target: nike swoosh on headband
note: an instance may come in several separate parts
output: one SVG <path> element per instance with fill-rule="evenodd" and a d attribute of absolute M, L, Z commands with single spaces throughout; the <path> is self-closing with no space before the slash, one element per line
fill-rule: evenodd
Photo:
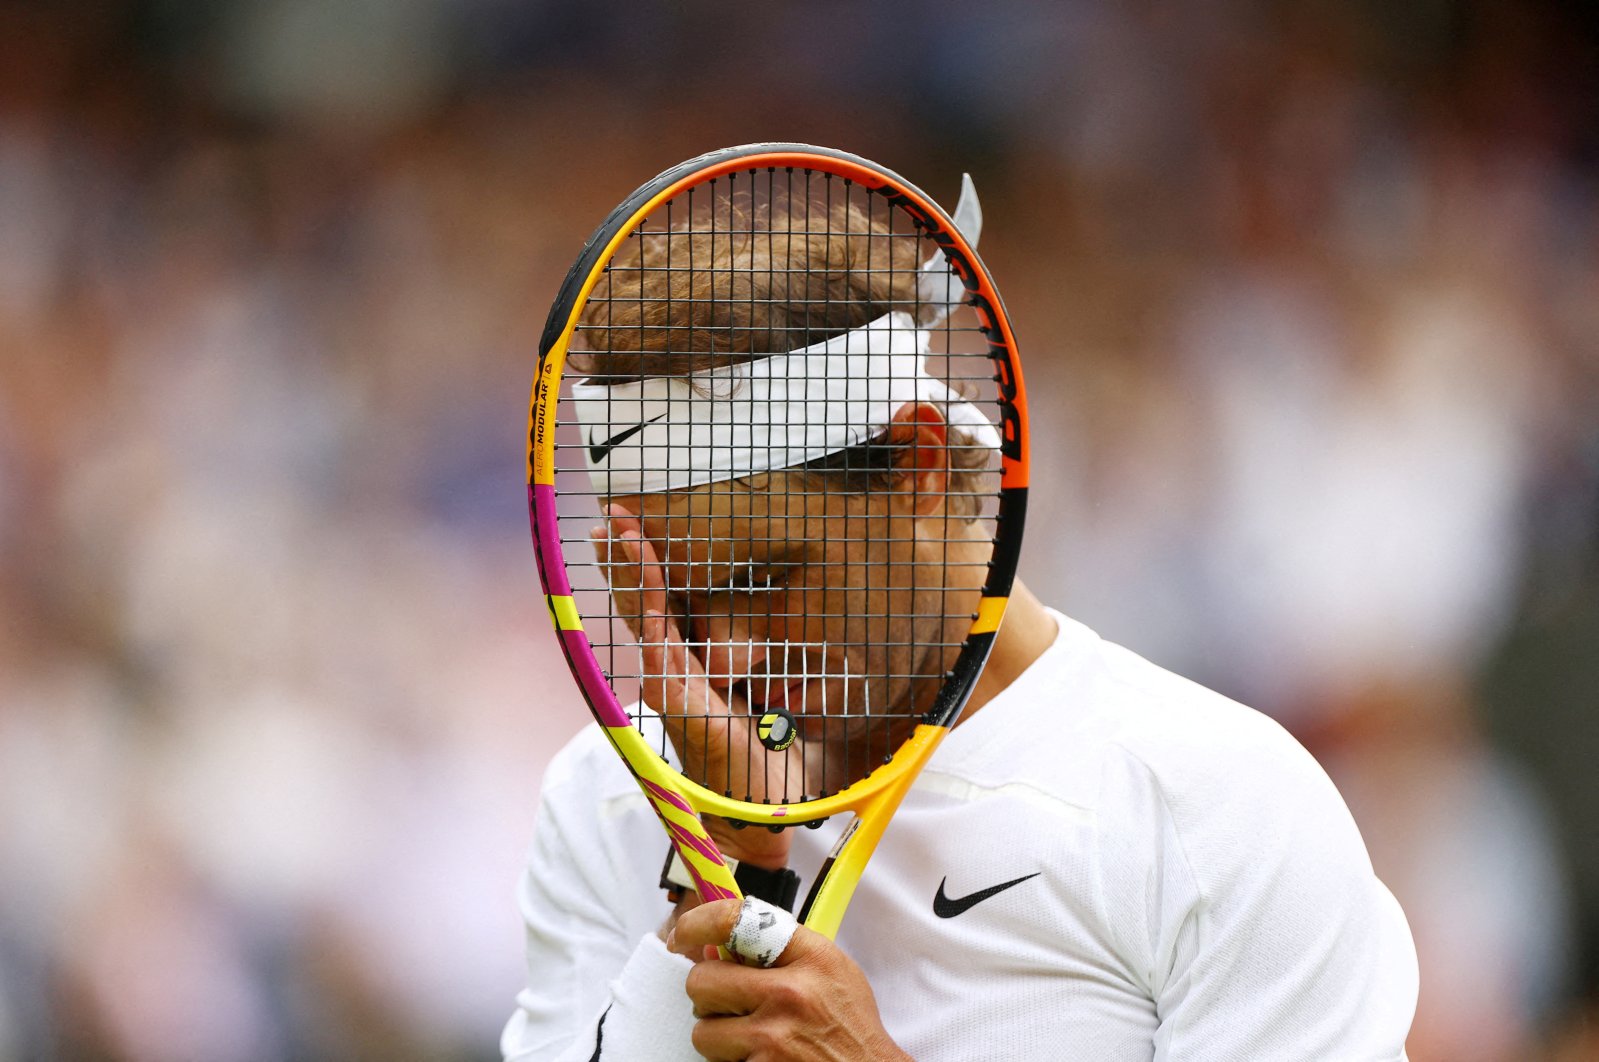
<path fill-rule="evenodd" d="M 596 464 L 603 460 L 615 447 L 641 431 L 649 424 L 661 419 L 667 414 L 663 413 L 657 416 L 644 421 L 610 437 L 602 443 L 596 444 L 593 440 L 593 431 L 590 429 L 588 446 L 591 459 Z"/>

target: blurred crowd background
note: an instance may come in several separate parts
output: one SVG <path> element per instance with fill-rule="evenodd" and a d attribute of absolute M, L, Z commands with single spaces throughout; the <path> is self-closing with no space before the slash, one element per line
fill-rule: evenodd
<path fill-rule="evenodd" d="M 586 719 L 546 628 L 522 507 L 526 402 L 543 315 L 581 242 L 615 202 L 652 173 L 709 148 L 773 138 L 837 145 L 883 162 L 947 201 L 970 169 L 988 209 L 983 250 L 1018 324 L 1038 434 L 1025 570 L 1042 597 L 1145 655 L 1272 713 L 1314 750 L 1345 792 L 1381 873 L 1407 908 L 1422 960 L 1413 1060 L 1599 1059 L 1599 30 L 1576 6 L 1529 0 L 1285 0 L 575 3 L 568 0 L 0 0 L 0 1060 L 488 1059 L 524 974 L 513 892 L 545 761 Z"/>

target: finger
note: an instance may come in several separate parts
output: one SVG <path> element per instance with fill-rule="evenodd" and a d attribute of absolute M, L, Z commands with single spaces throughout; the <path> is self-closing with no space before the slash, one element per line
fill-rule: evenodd
<path fill-rule="evenodd" d="M 749 922 L 753 905 L 777 912 L 792 923 L 792 916 L 757 899 L 752 905 L 747 900 L 727 899 L 701 905 L 679 917 L 670 936 L 676 946 L 685 949 L 697 947 L 728 945 L 743 922 Z M 832 947 L 831 942 L 821 935 L 802 926 L 795 926 L 784 947 L 772 959 L 772 965 L 785 966 L 801 960 L 822 947 Z"/>
<path fill-rule="evenodd" d="M 712 790 L 740 793 L 747 799 L 769 802 L 791 800 L 804 791 L 801 773 L 786 774 L 780 764 L 768 765 L 764 756 L 752 755 L 753 721 L 734 711 L 709 681 L 700 660 L 683 641 L 674 619 L 652 612 L 646 614 L 640 643 L 642 664 L 641 698 L 661 717 L 686 772 Z M 787 851 L 787 843 L 762 843 L 759 837 L 754 849 L 743 843 L 735 845 L 744 856 Z"/>
<path fill-rule="evenodd" d="M 627 603 L 636 609 L 627 619 L 640 648 L 642 680 L 640 690 L 643 701 L 661 717 L 687 771 L 712 790 L 737 792 L 758 800 L 785 800 L 804 792 L 802 772 L 790 772 L 783 761 L 751 756 L 752 722 L 744 717 L 745 706 L 735 697 L 731 711 L 728 699 L 711 685 L 701 658 L 685 643 L 679 621 L 670 615 L 666 575 L 653 542 L 644 534 L 637 516 L 615 504 L 605 509 L 613 542 L 633 564 L 627 571 Z"/>
<path fill-rule="evenodd" d="M 674 619 L 653 611 L 646 613 L 640 639 L 642 681 L 640 688 L 642 699 L 659 715 L 686 771 L 715 790 L 732 788 L 734 781 L 741 792 L 748 787 L 742 785 L 744 772 L 732 772 L 729 767 L 737 757 L 729 756 L 732 720 L 728 705 L 707 680 L 701 663 L 682 640 Z"/>
<path fill-rule="evenodd" d="M 677 920 L 668 937 L 668 947 L 684 950 L 708 946 L 719 946 L 725 943 L 738 917 L 743 900 L 734 898 L 704 903 L 682 914 Z"/>
<path fill-rule="evenodd" d="M 631 531 L 642 532 L 642 526 L 636 516 L 629 511 L 619 506 L 607 506 L 602 511 L 602 523 L 590 533 L 605 538 L 607 548 L 613 556 L 609 558 L 619 566 L 623 563 L 623 557 L 615 548 L 624 532 Z"/>
<path fill-rule="evenodd" d="M 683 640 L 675 620 L 654 612 L 646 614 L 640 640 L 643 677 L 640 693 L 646 703 L 662 718 L 673 745 L 678 749 L 686 772 L 699 766 L 703 773 L 692 775 L 710 789 L 742 794 L 748 799 L 771 803 L 793 800 L 805 791 L 802 771 L 789 771 L 783 760 L 765 757 L 755 745 L 754 724 L 742 702 L 735 699 L 736 712 L 709 680 L 702 663 Z M 772 845 L 773 849 L 787 850 L 787 845 Z"/>
<path fill-rule="evenodd" d="M 602 511 L 603 515 L 608 521 L 619 525 L 618 530 L 626 529 L 643 530 L 640 515 L 620 503 L 613 503 L 604 507 Z"/>
<path fill-rule="evenodd" d="M 761 984 L 765 971 L 746 967 L 734 962 L 702 961 L 693 966 L 685 980 L 684 989 L 692 1002 L 694 1016 L 699 1019 L 747 1015 L 754 1012 L 763 998 Z"/>
<path fill-rule="evenodd" d="M 638 566 L 628 555 L 621 542 L 618 530 L 612 521 L 608 521 L 591 529 L 590 536 L 600 569 L 609 584 L 614 604 L 614 613 L 626 623 L 632 633 L 637 637 L 643 608 L 638 589 L 639 577 Z"/>
<path fill-rule="evenodd" d="M 652 543 L 640 532 L 632 529 L 626 529 L 621 532 L 620 538 L 624 552 L 635 567 L 636 583 L 642 595 L 643 608 L 647 611 L 665 612 L 667 608 L 667 587 L 664 570 L 658 558 Z"/>
<path fill-rule="evenodd" d="M 644 534 L 642 524 L 636 515 L 619 504 L 604 508 L 605 523 L 592 529 L 590 534 L 603 571 L 611 587 L 617 614 L 627 625 L 636 638 L 640 637 L 642 616 L 649 610 L 666 611 L 668 597 L 664 568 L 653 545 Z"/>
<path fill-rule="evenodd" d="M 648 609 L 644 614 L 640 643 L 642 670 L 644 674 L 643 695 L 647 704 L 669 721 L 686 716 L 698 716 L 713 712 L 726 714 L 726 704 L 710 687 L 700 662 L 683 641 L 675 620 L 656 609 Z"/>
<path fill-rule="evenodd" d="M 696 1052 L 708 1062 L 743 1062 L 751 1057 L 755 1051 L 750 1018 L 740 1017 L 713 1017 L 698 1021 L 691 1034 L 691 1042 Z"/>

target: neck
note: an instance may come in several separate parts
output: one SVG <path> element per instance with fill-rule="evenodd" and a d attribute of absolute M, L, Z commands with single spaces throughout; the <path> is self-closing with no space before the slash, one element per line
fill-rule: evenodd
<path fill-rule="evenodd" d="M 968 719 L 1013 682 L 1049 648 L 1057 635 L 1057 623 L 1044 607 L 1019 580 L 1013 584 L 1005 614 L 986 665 L 957 724 Z"/>

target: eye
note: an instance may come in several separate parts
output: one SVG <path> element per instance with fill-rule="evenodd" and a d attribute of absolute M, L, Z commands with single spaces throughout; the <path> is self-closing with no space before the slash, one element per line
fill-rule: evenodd
<path fill-rule="evenodd" d="M 782 590 L 796 565 L 771 565 L 765 566 L 749 565 L 738 568 L 725 584 L 712 593 L 712 597 L 720 595 L 737 595 L 750 596 Z"/>
<path fill-rule="evenodd" d="M 774 569 L 763 570 L 750 570 L 737 581 L 727 588 L 729 593 L 752 595 L 771 592 L 781 587 L 785 574 Z"/>

